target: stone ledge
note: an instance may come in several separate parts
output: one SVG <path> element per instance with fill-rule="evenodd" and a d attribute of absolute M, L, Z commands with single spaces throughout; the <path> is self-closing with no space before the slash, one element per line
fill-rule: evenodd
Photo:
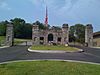
<path fill-rule="evenodd" d="M 33 50 L 29 49 L 32 47 L 28 48 L 28 51 L 31 52 L 44 53 L 74 53 L 79 52 L 77 53 L 84 52 L 82 49 L 80 49 L 77 51 L 65 51 L 53 50 Z"/>
<path fill-rule="evenodd" d="M 3 48 L 8 48 L 10 46 L 4 46 L 0 47 L 0 49 Z"/>
<path fill-rule="evenodd" d="M 100 47 L 91 47 L 94 48 L 100 49 Z"/>

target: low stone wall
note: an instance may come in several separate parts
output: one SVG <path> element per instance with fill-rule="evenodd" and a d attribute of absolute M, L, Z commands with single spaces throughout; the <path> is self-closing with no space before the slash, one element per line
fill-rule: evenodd
<path fill-rule="evenodd" d="M 77 42 L 72 42 L 68 44 L 71 45 L 75 45 L 80 46 L 84 46 L 84 44 L 81 44 Z"/>
<path fill-rule="evenodd" d="M 96 47 L 100 47 L 100 38 L 97 38 L 93 39 L 93 45 Z"/>

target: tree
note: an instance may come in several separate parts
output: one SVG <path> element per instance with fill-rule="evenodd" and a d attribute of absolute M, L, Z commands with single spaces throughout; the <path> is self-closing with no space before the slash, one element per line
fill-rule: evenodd
<path fill-rule="evenodd" d="M 30 38 L 32 38 L 32 25 L 30 23 L 26 23 L 25 26 L 24 33 L 25 37 Z M 27 34 L 27 35 L 26 36 L 26 34 Z"/>
<path fill-rule="evenodd" d="M 37 22 L 33 23 L 33 25 L 39 25 L 39 29 L 46 29 L 48 27 L 45 27 L 43 23 L 38 22 L 40 21 L 35 21 Z"/>
<path fill-rule="evenodd" d="M 52 26 L 52 29 L 59 30 L 61 30 L 61 27 L 57 26 Z"/>
<path fill-rule="evenodd" d="M 13 19 L 9 20 L 13 23 L 14 27 L 14 37 L 19 38 L 31 38 L 32 32 L 32 25 L 28 23 L 26 23 L 24 19 L 18 18 Z"/>
<path fill-rule="evenodd" d="M 5 36 L 6 34 L 6 25 L 10 22 L 6 21 L 2 21 L 1 23 L 0 21 L 0 36 Z"/>
<path fill-rule="evenodd" d="M 76 39 L 74 35 L 75 31 L 75 26 L 71 26 L 70 28 L 69 35 L 69 41 L 71 42 L 75 42 L 75 38 Z"/>
<path fill-rule="evenodd" d="M 84 43 L 85 41 L 85 26 L 82 24 L 75 24 L 75 26 L 71 26 L 70 29 L 70 39 L 72 43 L 73 40 L 80 43 Z"/>

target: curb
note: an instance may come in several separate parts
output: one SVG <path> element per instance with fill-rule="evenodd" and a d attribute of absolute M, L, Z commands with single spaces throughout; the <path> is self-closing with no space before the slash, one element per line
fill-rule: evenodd
<path fill-rule="evenodd" d="M 4 47 L 0 47 L 0 49 L 4 48 L 8 48 L 10 46 L 2 46 Z"/>
<path fill-rule="evenodd" d="M 91 47 L 94 48 L 100 49 L 100 47 Z"/>
<path fill-rule="evenodd" d="M 78 50 L 80 51 L 73 51 L 75 52 L 71 51 L 64 51 L 52 50 L 33 50 L 29 49 L 32 47 L 28 48 L 29 53 L 30 52 L 43 53 L 78 53 L 85 52 L 81 49 Z"/>
<path fill-rule="evenodd" d="M 18 62 L 26 62 L 29 61 L 27 62 L 32 61 L 58 61 L 71 62 L 78 63 L 89 64 L 100 65 L 100 63 L 87 62 L 83 61 L 73 60 L 66 60 L 54 59 L 39 59 L 35 60 L 22 60 L 12 61 L 4 62 L 0 63 L 0 65 L 3 64 L 13 63 Z"/>

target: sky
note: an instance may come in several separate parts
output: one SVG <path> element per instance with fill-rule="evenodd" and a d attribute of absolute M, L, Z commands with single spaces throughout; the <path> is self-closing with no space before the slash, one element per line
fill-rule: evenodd
<path fill-rule="evenodd" d="M 61 26 L 65 23 L 69 24 L 71 27 L 71 25 L 80 24 L 78 23 L 86 25 L 87 24 L 92 24 L 94 28 L 94 32 L 99 31 L 100 31 L 100 0 L 0 0 L 0 21 L 8 20 L 16 18 L 16 17 L 19 18 L 25 19 L 26 22 L 32 23 L 38 20 L 43 23 L 44 23 L 45 17 L 45 9 L 47 5 L 48 9 L 48 21 L 51 26 L 57 25 L 55 26 Z"/>

